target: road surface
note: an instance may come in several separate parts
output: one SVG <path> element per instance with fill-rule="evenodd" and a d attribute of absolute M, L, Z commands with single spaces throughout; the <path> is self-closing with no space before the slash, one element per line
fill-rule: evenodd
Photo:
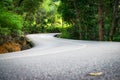
<path fill-rule="evenodd" d="M 120 43 L 118 42 L 103 42 L 91 41 L 73 40 L 63 39 L 52 37 L 56 34 L 32 34 L 26 36 L 34 43 L 34 47 L 28 50 L 17 52 L 10 53 L 4 54 L 0 54 L 0 80 L 120 80 Z M 97 72 L 102 72 L 102 75 L 96 76 L 92 76 L 88 74 L 90 73 L 95 73 Z"/>

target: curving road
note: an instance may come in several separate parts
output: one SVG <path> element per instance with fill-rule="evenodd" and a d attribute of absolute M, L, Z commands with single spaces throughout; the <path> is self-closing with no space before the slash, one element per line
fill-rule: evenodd
<path fill-rule="evenodd" d="M 19 52 L 15 52 L 7 54 L 1 54 L 0 57 L 0 80 L 120 80 L 120 43 L 118 42 L 103 42 L 91 41 L 73 40 L 61 39 L 53 37 L 56 34 L 32 34 L 26 36 L 34 43 L 34 47 L 31 49 Z M 91 76 L 88 74 L 92 72 L 102 72 L 102 75 L 98 76 Z"/>

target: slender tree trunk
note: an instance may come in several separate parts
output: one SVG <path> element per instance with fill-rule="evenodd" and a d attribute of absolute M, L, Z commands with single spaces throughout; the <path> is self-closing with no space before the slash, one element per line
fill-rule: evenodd
<path fill-rule="evenodd" d="M 76 17 L 76 25 L 78 26 L 79 32 L 79 39 L 82 39 L 82 31 L 81 33 L 82 30 L 80 17 L 80 9 L 79 11 L 78 7 L 76 3 L 76 0 L 74 0 L 74 4 Z"/>
<path fill-rule="evenodd" d="M 62 28 L 62 32 L 64 29 L 64 25 L 63 16 L 62 19 L 61 24 Z"/>
<path fill-rule="evenodd" d="M 19 7 L 21 5 L 24 0 L 19 0 L 18 5 Z"/>
<path fill-rule="evenodd" d="M 98 3 L 98 20 L 99 24 L 98 22 L 99 26 L 99 39 L 100 41 L 104 40 L 104 36 L 103 25 L 104 27 L 103 20 L 103 7 L 102 0 L 99 0 Z"/>
<path fill-rule="evenodd" d="M 113 36 L 115 33 L 116 29 L 118 26 L 118 17 L 119 19 L 118 14 L 118 10 L 119 4 L 119 0 L 114 0 L 114 4 L 113 13 L 113 18 L 112 27 L 110 35 L 110 40 L 112 41 L 113 40 Z"/>
<path fill-rule="evenodd" d="M 88 39 L 88 29 L 86 25 L 85 30 L 85 39 Z"/>

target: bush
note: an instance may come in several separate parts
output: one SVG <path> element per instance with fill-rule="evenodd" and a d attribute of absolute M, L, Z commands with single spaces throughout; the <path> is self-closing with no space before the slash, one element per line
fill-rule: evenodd
<path fill-rule="evenodd" d="M 0 39 L 0 43 L 4 43 L 2 42 L 1 41 L 8 41 L 10 37 L 11 38 L 15 38 L 20 36 L 22 32 L 21 30 L 22 30 L 23 25 L 23 21 L 21 17 L 21 16 L 18 15 L 14 13 L 10 12 L 0 9 L 0 37 L 1 37 Z"/>
<path fill-rule="evenodd" d="M 45 30 L 45 32 L 50 33 L 57 33 L 61 32 L 62 28 L 60 27 L 46 27 Z"/>
<path fill-rule="evenodd" d="M 22 27 L 23 27 L 23 21 L 21 17 L 21 16 L 18 15 L 11 12 L 2 11 L 1 13 L 0 11 L 1 16 L 0 14 L 0 33 L 4 35 L 11 34 L 15 33 L 16 34 L 20 35 Z"/>
<path fill-rule="evenodd" d="M 61 33 L 59 37 L 64 38 L 70 39 L 71 38 L 70 34 L 66 31 L 64 31 L 63 33 L 62 31 L 62 35 Z"/>
<path fill-rule="evenodd" d="M 61 35 L 59 36 L 63 38 L 74 39 L 78 39 L 79 34 L 77 29 L 76 31 L 74 28 L 75 27 L 70 26 L 70 27 L 63 28 L 65 29 L 63 30 Z"/>

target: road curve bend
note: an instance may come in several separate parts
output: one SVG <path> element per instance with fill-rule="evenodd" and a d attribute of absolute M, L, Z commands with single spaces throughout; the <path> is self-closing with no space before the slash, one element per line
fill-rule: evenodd
<path fill-rule="evenodd" d="M 20 51 L 21 52 L 16 52 L 5 54 L 0 54 L 0 80 L 120 80 L 120 43 L 118 42 L 106 42 L 90 41 L 76 40 L 72 40 L 57 38 L 53 36 L 57 34 L 58 33 L 52 33 L 48 34 L 31 34 L 26 36 L 34 43 L 34 47 L 28 50 Z M 90 73 L 98 73 L 96 72 L 101 72 L 102 74 L 98 76 L 92 76 L 88 74 Z"/>

